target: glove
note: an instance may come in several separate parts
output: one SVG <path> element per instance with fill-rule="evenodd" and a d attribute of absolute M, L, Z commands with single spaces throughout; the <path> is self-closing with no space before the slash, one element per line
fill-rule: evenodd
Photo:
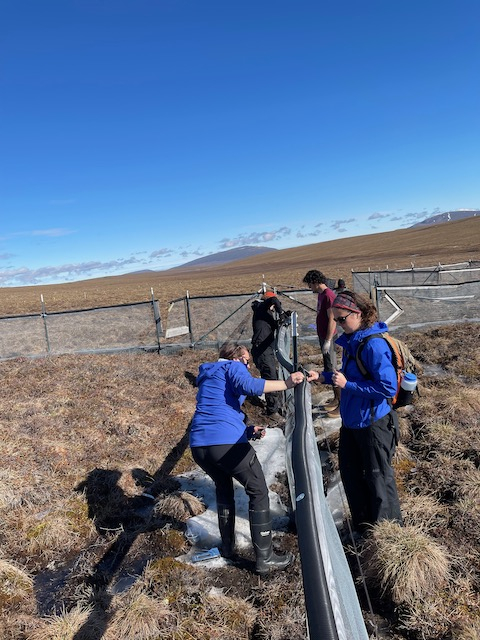
<path fill-rule="evenodd" d="M 331 340 L 325 340 L 322 347 L 322 354 L 328 354 L 330 350 L 331 346 Z"/>

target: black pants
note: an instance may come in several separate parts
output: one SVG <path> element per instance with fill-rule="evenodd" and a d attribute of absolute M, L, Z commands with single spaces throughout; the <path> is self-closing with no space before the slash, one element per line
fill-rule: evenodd
<path fill-rule="evenodd" d="M 340 472 L 351 514 L 353 529 L 361 532 L 365 529 L 365 525 L 372 524 L 384 519 L 402 522 L 400 507 L 394 473 L 391 463 L 396 444 L 396 416 L 391 412 L 368 427 L 359 429 L 349 429 L 342 426 L 340 430 L 339 453 L 339 462 Z"/>
<path fill-rule="evenodd" d="M 249 508 L 256 511 L 269 509 L 269 503 L 268 490 L 263 471 L 255 452 L 249 443 L 238 443 L 231 445 L 215 445 L 203 447 L 192 447 L 192 456 L 195 461 L 211 478 L 215 483 L 217 503 L 235 508 L 233 477 L 244 487 L 249 499 Z"/>
<path fill-rule="evenodd" d="M 260 353 L 256 350 L 254 345 L 252 348 L 252 355 L 255 365 L 259 371 L 262 379 L 269 380 L 278 380 L 277 367 L 277 363 L 273 347 L 269 346 Z M 272 392 L 265 394 L 267 413 L 269 415 L 279 412 L 283 405 L 283 401 L 282 392 Z"/>

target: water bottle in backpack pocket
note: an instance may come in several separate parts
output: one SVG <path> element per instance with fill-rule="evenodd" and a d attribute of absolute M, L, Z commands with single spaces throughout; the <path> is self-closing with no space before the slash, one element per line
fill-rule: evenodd
<path fill-rule="evenodd" d="M 412 403 L 413 399 L 413 394 L 417 386 L 417 376 L 413 373 L 407 372 L 403 374 L 401 381 L 399 393 L 394 407 L 403 407 Z"/>

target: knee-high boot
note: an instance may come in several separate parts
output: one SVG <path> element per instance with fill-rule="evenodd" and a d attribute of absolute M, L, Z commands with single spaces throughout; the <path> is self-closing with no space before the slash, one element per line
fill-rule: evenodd
<path fill-rule="evenodd" d="M 235 551 L 235 507 L 230 505 L 221 504 L 217 504 L 218 524 L 222 542 L 221 545 L 221 555 L 226 558 L 230 558 L 234 555 Z"/>
<path fill-rule="evenodd" d="M 293 554 L 287 552 L 283 555 L 278 555 L 273 551 L 272 542 L 271 519 L 269 510 L 255 511 L 250 510 L 249 515 L 251 536 L 256 558 L 256 572 L 261 575 L 266 574 L 273 570 L 284 569 L 294 560 Z"/>

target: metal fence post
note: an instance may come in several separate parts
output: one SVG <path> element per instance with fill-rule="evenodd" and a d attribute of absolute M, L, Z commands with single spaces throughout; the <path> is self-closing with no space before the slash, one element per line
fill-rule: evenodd
<path fill-rule="evenodd" d="M 194 346 L 194 340 L 191 321 L 190 306 L 189 301 L 190 295 L 189 297 L 189 292 L 187 289 L 185 300 L 186 310 L 187 322 L 189 331 L 190 339 L 191 346 Z"/>
<path fill-rule="evenodd" d="M 162 328 L 161 323 L 161 317 L 157 300 L 155 300 L 153 288 L 151 288 L 152 305 L 154 317 L 158 346 L 158 350 L 161 351 L 161 332 Z"/>
<path fill-rule="evenodd" d="M 42 310 L 41 315 L 43 319 L 45 334 L 47 350 L 47 353 L 50 353 L 50 345 L 48 331 L 47 320 L 47 316 L 46 309 L 44 301 L 43 294 L 41 294 L 41 306 Z"/>

